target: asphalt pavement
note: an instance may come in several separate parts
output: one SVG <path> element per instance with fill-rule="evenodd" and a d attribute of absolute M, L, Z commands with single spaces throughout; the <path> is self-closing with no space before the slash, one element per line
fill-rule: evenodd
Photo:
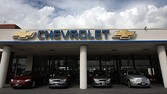
<path fill-rule="evenodd" d="M 76 85 L 69 88 L 56 88 L 52 89 L 48 88 L 48 85 L 44 85 L 46 86 L 37 87 L 32 89 L 14 89 L 8 86 L 8 87 L 0 89 L 0 94 L 167 94 L 167 89 L 164 88 L 163 85 L 152 85 L 151 88 L 128 88 L 127 86 L 121 85 L 113 85 L 113 87 L 109 88 L 94 88 L 90 86 L 87 87 L 89 88 L 84 90 L 80 89 L 79 90 L 79 85 Z"/>

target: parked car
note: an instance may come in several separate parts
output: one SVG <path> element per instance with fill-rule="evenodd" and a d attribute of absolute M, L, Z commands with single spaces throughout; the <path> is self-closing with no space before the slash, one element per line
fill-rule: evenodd
<path fill-rule="evenodd" d="M 33 88 L 37 86 L 37 85 L 41 85 L 45 82 L 45 78 L 43 76 L 41 72 L 37 71 L 25 71 L 19 76 L 17 76 L 12 79 L 11 78 L 10 85 L 11 87 L 16 88 L 22 88 L 29 87 Z"/>
<path fill-rule="evenodd" d="M 72 74 L 69 73 L 71 72 L 63 71 L 59 71 L 55 72 L 50 75 L 49 82 L 49 88 L 60 87 L 69 87 L 70 83 L 71 85 L 72 78 Z"/>
<path fill-rule="evenodd" d="M 126 84 L 129 88 L 134 86 L 143 87 L 150 87 L 151 82 L 150 81 L 150 80 L 139 71 L 135 70 L 125 70 L 123 71 L 122 71 L 121 75 L 120 80 L 122 84 Z"/>
<path fill-rule="evenodd" d="M 109 74 L 105 71 L 96 71 L 93 73 L 92 80 L 92 86 L 95 87 L 105 87 L 103 86 L 107 87 L 111 87 L 111 78 Z"/>

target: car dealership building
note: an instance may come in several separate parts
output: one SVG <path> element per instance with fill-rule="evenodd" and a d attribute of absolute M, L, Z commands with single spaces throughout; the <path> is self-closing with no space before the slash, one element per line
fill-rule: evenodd
<path fill-rule="evenodd" d="M 136 69 L 141 71 L 145 74 L 149 76 L 152 83 L 163 83 L 165 88 L 167 88 L 167 59 L 166 55 L 167 39 L 167 29 L 146 28 L 140 29 L 103 29 L 41 29 L 43 30 L 35 29 L 20 29 L 17 25 L 11 24 L 0 24 L 0 55 L 1 59 L 0 64 L 0 88 L 3 88 L 6 83 L 9 83 L 11 77 L 18 75 L 22 72 L 26 70 L 37 70 L 46 72 L 55 70 L 60 69 L 70 70 L 75 71 L 76 75 L 78 71 L 78 78 L 80 89 L 87 89 L 87 77 L 88 73 L 97 70 L 106 70 L 111 72 L 113 77 L 114 82 L 119 82 L 119 75 L 121 70 L 125 68 L 129 68 Z"/>

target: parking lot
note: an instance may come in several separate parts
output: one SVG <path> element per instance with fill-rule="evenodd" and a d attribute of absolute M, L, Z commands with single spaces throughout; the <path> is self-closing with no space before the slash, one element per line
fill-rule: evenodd
<path fill-rule="evenodd" d="M 157 85 L 152 85 L 151 88 L 128 88 L 127 86 L 121 85 L 113 85 L 113 87 L 111 88 L 93 88 L 90 86 L 88 86 L 88 89 L 84 90 L 79 89 L 79 86 L 78 85 L 68 88 L 63 88 L 49 89 L 47 85 L 46 86 L 38 87 L 31 89 L 12 89 L 12 88 L 8 86 L 5 88 L 0 89 L 0 94 L 167 94 L 167 89 L 164 88 L 163 85 L 159 85 L 159 84 Z"/>

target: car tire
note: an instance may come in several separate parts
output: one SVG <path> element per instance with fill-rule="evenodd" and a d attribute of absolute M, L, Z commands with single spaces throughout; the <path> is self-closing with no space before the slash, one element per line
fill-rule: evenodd
<path fill-rule="evenodd" d="M 35 81 L 33 81 L 31 85 L 31 86 L 33 89 L 36 85 Z"/>
<path fill-rule="evenodd" d="M 130 89 L 132 87 L 130 81 L 127 81 L 127 85 Z"/>

